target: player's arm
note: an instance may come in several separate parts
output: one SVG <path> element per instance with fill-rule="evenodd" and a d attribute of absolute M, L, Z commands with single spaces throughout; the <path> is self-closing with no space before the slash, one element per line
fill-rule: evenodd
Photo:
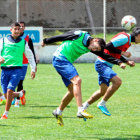
<path fill-rule="evenodd" d="M 108 54 L 101 51 L 90 51 L 93 53 L 101 57 L 107 61 L 114 64 L 119 65 L 120 63 L 124 63 L 120 60 L 115 58 Z"/>
<path fill-rule="evenodd" d="M 71 31 L 64 33 L 65 34 L 55 36 L 48 38 L 44 38 L 42 44 L 42 48 L 43 46 L 44 48 L 45 44 L 50 44 L 56 42 L 68 40 L 73 40 L 79 37 L 82 33 L 82 31 Z"/>
<path fill-rule="evenodd" d="M 113 57 L 108 54 L 101 51 L 90 51 L 93 53 L 101 57 L 107 61 L 114 64 L 118 65 L 123 69 L 125 69 L 126 65 L 120 60 Z"/>
<path fill-rule="evenodd" d="M 126 57 L 130 57 L 131 55 L 131 53 L 129 52 L 125 52 L 118 49 L 116 49 L 118 48 L 114 46 L 112 42 L 110 42 L 106 45 L 105 49 L 106 49 L 113 53 L 117 53 L 122 55 Z"/>
<path fill-rule="evenodd" d="M 36 65 L 34 57 L 32 52 L 28 45 L 28 43 L 26 43 L 25 50 L 25 54 L 28 59 L 31 69 L 31 78 L 34 79 L 35 77 Z"/>
<path fill-rule="evenodd" d="M 28 45 L 32 52 L 34 56 L 35 61 L 36 63 L 36 57 L 34 49 L 34 46 L 32 41 L 30 37 L 29 40 Z"/>
<path fill-rule="evenodd" d="M 122 55 L 120 59 L 120 60 L 125 63 L 131 67 L 134 67 L 135 66 L 135 62 L 133 61 L 132 61 L 125 59 Z"/>

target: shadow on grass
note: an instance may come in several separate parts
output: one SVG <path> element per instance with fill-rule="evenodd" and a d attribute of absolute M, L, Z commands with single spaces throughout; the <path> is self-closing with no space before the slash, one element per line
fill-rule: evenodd
<path fill-rule="evenodd" d="M 28 105 L 30 104 L 26 105 L 26 106 L 34 108 L 38 108 L 43 107 L 41 108 L 46 107 L 47 107 L 50 108 L 48 107 L 53 108 L 57 108 L 59 106 L 53 105 L 49 106 L 51 105 Z M 68 108 L 70 108 L 70 106 L 65 107 Z"/>
<path fill-rule="evenodd" d="M 73 137 L 76 138 L 80 139 L 78 138 L 85 139 L 92 139 L 105 140 L 140 140 L 140 135 L 126 135 L 122 137 L 126 137 L 124 138 L 119 137 L 109 138 L 101 138 L 105 136 L 103 134 L 99 134 L 98 136 L 98 134 L 94 134 L 94 136 L 91 136 L 87 137 L 89 136 L 85 137 L 87 136 L 83 137 Z M 97 136 L 96 137 L 96 135 L 97 135 Z M 128 136 L 129 136 L 129 137 L 128 138 Z"/>
<path fill-rule="evenodd" d="M 26 117 L 20 117 L 22 118 L 26 119 L 24 118 L 29 119 L 41 119 L 54 118 L 55 120 L 55 117 L 51 116 L 26 116 L 28 117 L 24 116 Z M 77 117 L 62 117 L 64 118 L 77 119 Z"/>
<path fill-rule="evenodd" d="M 122 138 L 118 137 L 114 138 L 102 138 L 104 139 L 101 138 L 100 140 L 140 140 L 140 135 L 129 135 L 128 134 L 129 138 Z M 131 137 L 131 138 L 130 139 L 130 137 Z"/>

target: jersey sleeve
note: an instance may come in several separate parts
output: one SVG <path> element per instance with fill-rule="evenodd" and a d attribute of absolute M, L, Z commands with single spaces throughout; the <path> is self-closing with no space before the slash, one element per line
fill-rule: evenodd
<path fill-rule="evenodd" d="M 108 54 L 101 51 L 90 51 L 93 53 L 101 57 L 107 61 L 114 64 L 119 65 L 121 62 L 122 64 L 122 61 L 113 57 Z"/>
<path fill-rule="evenodd" d="M 25 48 L 25 54 L 28 59 L 31 69 L 31 71 L 35 72 L 36 65 L 34 57 L 32 52 L 28 45 L 28 43 L 24 44 L 26 45 Z"/>
<path fill-rule="evenodd" d="M 78 30 L 76 31 L 70 31 L 65 33 L 61 35 L 54 36 L 49 38 L 44 38 L 43 41 L 45 44 L 48 44 L 56 42 L 68 40 L 72 40 L 76 39 L 81 36 L 82 32 L 83 31 Z"/>
<path fill-rule="evenodd" d="M 114 47 L 118 47 L 123 45 L 127 43 L 128 41 L 128 37 L 126 35 L 122 34 L 120 34 L 120 35 L 112 39 L 111 42 L 112 43 Z"/>
<path fill-rule="evenodd" d="M 114 46 L 112 42 L 110 42 L 106 45 L 105 49 L 106 49 L 113 53 L 121 54 L 122 51 L 118 49 L 115 47 Z"/>

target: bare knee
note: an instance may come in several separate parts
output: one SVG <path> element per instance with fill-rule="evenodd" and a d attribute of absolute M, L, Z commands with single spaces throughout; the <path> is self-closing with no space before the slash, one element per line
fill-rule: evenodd
<path fill-rule="evenodd" d="M 115 79 L 112 83 L 114 86 L 119 87 L 121 86 L 122 82 L 122 81 L 119 77 Z"/>
<path fill-rule="evenodd" d="M 71 80 L 74 85 L 81 85 L 82 81 L 82 79 L 78 76 L 75 77 Z"/>

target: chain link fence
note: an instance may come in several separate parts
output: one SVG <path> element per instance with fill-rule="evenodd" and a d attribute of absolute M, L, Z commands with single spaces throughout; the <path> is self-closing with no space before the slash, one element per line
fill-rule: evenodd
<path fill-rule="evenodd" d="M 43 28 L 44 36 L 49 34 L 49 33 L 58 31 L 59 32 L 63 32 L 74 29 L 79 29 L 88 31 L 91 33 L 97 35 L 95 34 L 103 33 L 104 27 L 104 15 L 106 18 L 106 31 L 107 35 L 109 33 L 122 31 L 121 24 L 121 20 L 123 16 L 128 15 L 133 15 L 137 20 L 137 27 L 139 27 L 140 25 L 140 14 L 139 16 L 140 10 L 139 6 L 140 4 L 140 0 L 0 0 L 0 25 L 1 27 L 5 26 L 9 26 L 14 22 L 18 20 L 20 21 L 24 21 L 26 24 L 26 26 L 42 26 Z M 104 7 L 104 1 L 106 1 L 106 7 Z M 104 8 L 106 8 L 106 12 L 104 14 Z"/>
<path fill-rule="evenodd" d="M 16 7 L 17 5 L 17 1 L 19 1 L 19 11 L 18 13 L 20 22 L 21 20 L 26 22 L 27 26 L 43 26 L 44 30 L 44 31 L 53 30 L 68 30 L 78 28 L 95 32 L 103 32 L 103 11 L 104 7 L 103 2 L 105 0 L 0 0 L 0 26 L 9 26 L 13 21 L 14 23 L 17 19 L 17 11 Z M 132 15 L 137 18 L 138 25 L 136 26 L 139 26 L 139 16 L 140 8 L 139 10 L 140 0 L 106 0 L 106 20 L 107 30 L 110 29 L 117 30 L 115 29 L 120 29 L 120 23 L 123 16 L 128 15 Z"/>

